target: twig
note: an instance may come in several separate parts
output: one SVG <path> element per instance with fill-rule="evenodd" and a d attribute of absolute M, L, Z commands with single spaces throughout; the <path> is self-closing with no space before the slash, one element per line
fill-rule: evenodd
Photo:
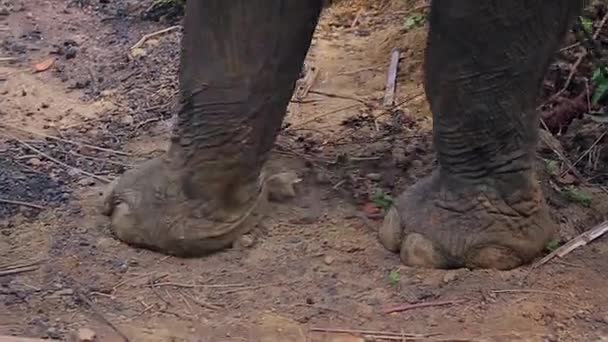
<path fill-rule="evenodd" d="M 378 69 L 384 65 L 377 65 L 375 66 L 370 66 L 354 70 L 351 71 L 341 72 L 336 75 L 340 76 L 344 76 L 356 74 L 361 72 L 371 70 Z"/>
<path fill-rule="evenodd" d="M 209 303 L 207 303 L 196 298 L 188 293 L 182 292 L 181 293 L 181 294 L 187 297 L 196 304 L 206 309 L 213 310 L 220 310 L 222 307 L 218 305 Z"/>
<path fill-rule="evenodd" d="M 364 8 L 360 8 L 356 14 L 350 26 L 351 28 L 355 28 L 355 27 L 359 22 L 360 17 L 363 13 L 364 12 Z"/>
<path fill-rule="evenodd" d="M 73 166 L 71 166 L 53 157 L 48 155 L 22 140 L 15 137 L 9 135 L 10 138 L 18 142 L 27 148 L 41 156 L 59 165 L 90 177 L 109 184 L 111 180 L 105 178 L 94 174 Z"/>
<path fill-rule="evenodd" d="M 578 58 L 573 65 L 566 81 L 563 87 L 557 93 L 550 97 L 547 102 L 551 102 L 557 98 L 566 91 L 572 80 L 579 66 L 583 60 L 589 53 L 585 50 Z M 592 37 L 594 40 L 598 38 L 601 31 L 608 20 L 608 13 L 606 13 L 600 22 Z M 569 48 L 576 46 L 581 45 L 579 41 L 578 45 L 574 44 L 568 47 Z"/>
<path fill-rule="evenodd" d="M 16 61 L 19 59 L 12 57 L 0 57 L 0 62 L 9 62 Z"/>
<path fill-rule="evenodd" d="M 162 283 L 153 283 L 148 285 L 158 287 L 167 286 L 168 286 L 184 288 L 219 288 L 240 287 L 246 287 L 246 285 L 244 284 L 212 284 L 208 285 L 202 284 L 186 284 L 170 282 L 166 282 Z"/>
<path fill-rule="evenodd" d="M 36 204 L 16 200 L 12 200 L 4 199 L 0 198 L 0 203 L 4 203 L 9 204 L 24 206 L 37 209 L 44 210 L 45 208 Z"/>
<path fill-rule="evenodd" d="M 174 31 L 174 30 L 181 29 L 182 25 L 175 25 L 152 33 L 146 34 L 130 48 L 130 51 L 134 51 L 132 50 L 139 48 L 148 40 L 157 36 Z"/>
<path fill-rule="evenodd" d="M 333 98 L 338 98 L 356 101 L 360 103 L 369 107 L 369 103 L 361 99 L 352 96 L 346 95 L 337 94 L 326 92 L 314 90 L 309 90 L 309 93 L 314 94 L 325 96 Z"/>
<path fill-rule="evenodd" d="M 408 15 L 414 12 L 422 11 L 423 10 L 427 9 L 432 5 L 428 4 L 422 4 L 424 5 L 420 5 L 408 10 L 404 11 L 393 12 L 396 14 L 398 14 L 401 16 Z"/>
<path fill-rule="evenodd" d="M 575 167 L 585 156 L 589 154 L 592 150 L 604 137 L 608 132 L 608 130 L 605 130 L 592 144 L 585 152 L 580 155 L 574 163 L 572 163 L 572 167 Z M 564 175 L 565 173 L 564 171 L 560 176 L 560 177 Z"/>
<path fill-rule="evenodd" d="M 9 336 L 3 335 L 5 336 L 0 336 L 0 342 L 45 342 L 54 341 L 58 341 L 60 340 L 48 339 L 29 338 L 13 336 Z"/>
<path fill-rule="evenodd" d="M 608 221 L 604 221 L 604 222 L 593 228 L 581 234 L 575 238 L 569 241 L 565 244 L 557 249 L 546 256 L 533 266 L 534 269 L 545 264 L 551 260 L 556 257 L 562 258 L 578 248 L 584 246 L 607 233 L 608 231 Z"/>
<path fill-rule="evenodd" d="M 562 296 L 566 296 L 568 295 L 559 292 L 553 291 L 540 290 L 528 289 L 505 289 L 503 290 L 492 290 L 491 293 L 499 294 L 504 293 L 527 293 L 546 294 Z"/>
<path fill-rule="evenodd" d="M 587 51 L 584 51 L 578 58 L 572 66 L 572 67 L 564 85 L 559 91 L 551 96 L 546 102 L 551 102 L 558 98 L 560 96 L 566 91 L 572 80 L 579 66 L 587 55 Z"/>
<path fill-rule="evenodd" d="M 132 155 L 129 153 L 100 147 L 88 144 L 70 140 L 62 138 L 41 133 L 29 130 L 19 127 L 4 123 L 0 123 L 0 126 L 10 129 L 18 130 L 19 131 L 30 134 L 46 138 L 71 144 L 82 147 L 90 148 L 90 149 L 126 156 Z"/>
<path fill-rule="evenodd" d="M 399 62 L 400 50 L 396 48 L 391 51 L 391 57 L 388 72 L 386 85 L 384 101 L 384 106 L 391 106 L 394 104 L 394 100 L 396 85 L 396 81 Z"/>
<path fill-rule="evenodd" d="M 110 321 L 97 309 L 95 304 L 88 299 L 80 290 L 76 289 L 75 292 L 79 299 L 89 307 L 93 312 L 98 319 L 107 325 L 113 330 L 126 342 L 130 342 L 130 339 L 119 329 Z"/>
<path fill-rule="evenodd" d="M 462 303 L 466 302 L 465 298 L 460 300 L 446 301 L 436 301 L 412 304 L 406 304 L 386 309 L 383 313 L 388 314 L 398 312 L 402 312 L 414 309 L 421 308 L 431 307 L 436 306 L 440 306 L 453 305 Z"/>
<path fill-rule="evenodd" d="M 4 270 L 0 270 L 0 276 L 4 276 L 11 275 L 28 272 L 34 271 L 38 269 L 39 268 L 36 264 L 31 266 L 27 266 L 19 267 L 11 269 Z"/>
<path fill-rule="evenodd" d="M 352 104 L 354 105 L 350 105 L 333 110 L 318 115 L 310 119 L 293 126 L 289 127 L 284 130 L 285 132 L 293 130 L 297 128 L 299 128 L 315 121 L 321 118 L 346 110 L 354 108 L 359 106 L 359 104 Z"/>
<path fill-rule="evenodd" d="M 404 337 L 427 337 L 433 335 L 426 334 L 422 334 L 400 333 L 383 331 L 367 330 L 347 329 L 325 328 L 314 327 L 309 330 L 312 332 L 319 332 L 345 334 L 375 335 L 389 336 Z"/>

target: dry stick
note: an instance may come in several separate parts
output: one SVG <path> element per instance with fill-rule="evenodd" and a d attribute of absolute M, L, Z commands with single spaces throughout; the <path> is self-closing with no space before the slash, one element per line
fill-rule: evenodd
<path fill-rule="evenodd" d="M 70 140 L 62 138 L 41 133 L 29 130 L 19 127 L 4 123 L 0 123 L 0 127 L 4 126 L 5 128 L 17 130 L 22 132 L 38 136 L 50 139 L 67 143 L 100 151 L 126 156 L 132 155 L 129 153 L 100 147 L 88 144 Z"/>
<path fill-rule="evenodd" d="M 584 246 L 607 233 L 608 231 L 608 221 L 604 221 L 604 222 L 593 228 L 581 234 L 575 238 L 569 241 L 565 244 L 546 256 L 533 266 L 533 269 L 545 264 L 557 256 L 558 257 L 562 258 L 576 249 L 582 246 Z"/>
<path fill-rule="evenodd" d="M 350 26 L 350 28 L 354 28 L 359 22 L 360 16 L 363 14 L 364 10 L 363 8 L 360 8 L 356 14 Z"/>
<path fill-rule="evenodd" d="M 130 342 L 130 339 L 119 329 L 100 312 L 96 307 L 96 305 L 91 302 L 78 288 L 75 292 L 80 300 L 88 306 L 93 312 L 98 319 L 107 325 L 113 330 L 126 342 Z"/>
<path fill-rule="evenodd" d="M 37 209 L 44 210 L 45 208 L 39 205 L 27 202 L 24 202 L 16 200 L 12 200 L 4 199 L 0 198 L 0 203 L 4 203 L 9 204 L 24 206 Z"/>
<path fill-rule="evenodd" d="M 186 284 L 170 282 L 164 282 L 166 283 L 161 283 L 149 284 L 152 286 L 160 287 L 164 286 L 168 286 L 184 288 L 218 288 L 239 287 L 248 287 L 244 284 L 213 284 L 209 285 L 199 284 L 201 285 L 193 284 Z"/>
<path fill-rule="evenodd" d="M 559 91 L 552 96 L 550 98 L 547 102 L 550 102 L 554 100 L 566 91 L 572 80 L 578 68 L 584 59 L 589 53 L 585 50 L 578 58 L 573 65 L 572 68 L 564 85 Z M 594 40 L 598 38 L 601 31 L 608 20 L 608 11 L 602 19 L 599 25 L 594 33 L 592 37 Z M 578 44 L 580 45 L 580 41 Z"/>
<path fill-rule="evenodd" d="M 402 312 L 414 309 L 421 308 L 431 307 L 436 306 L 440 306 L 453 305 L 463 303 L 467 301 L 464 299 L 460 299 L 462 300 L 444 301 L 426 302 L 422 303 L 412 304 L 407 304 L 394 307 L 384 310 L 384 313 L 387 314 L 398 312 Z"/>
<path fill-rule="evenodd" d="M 181 29 L 182 25 L 175 25 L 170 27 L 148 34 L 145 35 L 129 49 L 132 51 L 135 49 L 139 48 L 148 40 L 157 36 L 179 29 Z"/>
<path fill-rule="evenodd" d="M 361 99 L 352 96 L 337 94 L 326 92 L 314 90 L 309 90 L 309 93 L 314 94 L 325 96 L 333 98 L 337 98 L 351 100 L 359 102 L 364 105 L 369 106 L 369 103 Z"/>
<path fill-rule="evenodd" d="M 542 294 L 546 294 L 562 296 L 567 296 L 566 294 L 554 291 L 539 290 L 527 289 L 506 289 L 504 290 L 494 290 L 490 292 L 493 293 L 497 294 L 506 293 L 523 293 L 530 294 L 528 293 Z"/>
<path fill-rule="evenodd" d="M 13 136 L 8 136 L 13 139 L 32 151 L 45 158 L 59 165 L 90 177 L 106 183 L 111 183 L 111 180 L 105 178 L 83 170 L 69 165 L 55 158 L 50 156 L 39 150 L 27 143 Z"/>
<path fill-rule="evenodd" d="M 354 70 L 345 72 L 341 72 L 336 75 L 340 76 L 344 76 L 356 74 L 361 72 L 371 70 L 378 69 L 384 65 L 377 65 L 375 66 L 370 66 Z"/>
<path fill-rule="evenodd" d="M 25 267 L 17 268 L 6 270 L 4 270 L 0 271 L 0 276 L 12 275 L 22 273 L 34 271 L 38 269 L 40 267 L 36 266 L 29 266 Z"/>
<path fill-rule="evenodd" d="M 400 50 L 396 48 L 391 51 L 391 58 L 389 66 L 386 87 L 384 101 L 384 106 L 392 106 L 394 103 L 394 99 L 396 87 L 396 81 L 399 62 Z"/>
<path fill-rule="evenodd" d="M 48 339 L 28 338 L 23 337 L 9 336 L 0 336 L 0 342 L 47 342 L 58 341 L 60 340 Z"/>
<path fill-rule="evenodd" d="M 324 113 L 318 115 L 310 119 L 300 123 L 298 125 L 294 125 L 285 129 L 284 132 L 285 132 L 299 128 L 305 125 L 313 122 L 321 118 L 346 110 L 354 108 L 359 106 L 359 104 L 352 104 L 354 105 L 350 105 L 343 107 Z"/>
<path fill-rule="evenodd" d="M 574 163 L 572 163 L 572 167 L 576 166 L 585 156 L 589 154 L 594 147 L 599 143 L 608 132 L 608 130 L 606 130 L 599 136 L 585 152 L 580 155 Z M 560 175 L 561 178 L 564 174 L 565 175 L 566 172 L 564 172 Z"/>
<path fill-rule="evenodd" d="M 345 334 L 375 335 L 389 336 L 404 337 L 427 337 L 435 334 L 419 334 L 401 333 L 381 331 L 367 330 L 346 329 L 324 328 L 314 327 L 309 330 L 312 332 L 319 332 Z"/>

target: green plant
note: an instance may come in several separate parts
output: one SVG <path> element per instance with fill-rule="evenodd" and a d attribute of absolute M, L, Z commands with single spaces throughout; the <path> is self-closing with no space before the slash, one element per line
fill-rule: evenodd
<path fill-rule="evenodd" d="M 374 196 L 372 200 L 373 203 L 379 208 L 384 210 L 388 210 L 392 205 L 393 201 L 392 197 L 388 194 L 381 191 L 378 191 Z"/>
<path fill-rule="evenodd" d="M 553 160 L 545 160 L 546 164 L 546 169 L 549 174 L 554 177 L 558 175 L 559 170 L 559 166 L 557 161 Z"/>
<path fill-rule="evenodd" d="M 390 285 L 395 286 L 399 284 L 400 280 L 400 274 L 398 270 L 393 270 L 389 273 L 388 278 L 388 280 Z"/>
<path fill-rule="evenodd" d="M 600 66 L 595 69 L 592 76 L 592 82 L 595 88 L 594 93 L 592 99 L 593 104 L 598 104 L 599 101 L 603 99 L 608 92 L 608 79 L 606 70 L 604 66 Z"/>
<path fill-rule="evenodd" d="M 410 30 L 414 28 L 422 26 L 425 23 L 426 19 L 426 15 L 424 14 L 413 14 L 406 18 L 405 22 L 404 23 L 404 29 L 409 31 Z"/>
<path fill-rule="evenodd" d="M 546 244 L 545 248 L 548 252 L 552 252 L 559 248 L 561 244 L 561 242 L 559 239 L 555 239 L 550 241 Z"/>
<path fill-rule="evenodd" d="M 569 186 L 561 190 L 562 194 L 570 201 L 581 205 L 585 207 L 590 207 L 591 205 L 592 199 L 591 195 L 573 186 Z"/>
<path fill-rule="evenodd" d="M 587 34 L 592 34 L 593 32 L 593 25 L 594 23 L 592 19 L 581 16 L 582 17 L 579 17 L 580 22 L 583 29 Z"/>

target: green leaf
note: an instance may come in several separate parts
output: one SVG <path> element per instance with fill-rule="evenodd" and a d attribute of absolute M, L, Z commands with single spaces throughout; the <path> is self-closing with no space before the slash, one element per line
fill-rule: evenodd
<path fill-rule="evenodd" d="M 570 201 L 581 205 L 585 207 L 591 207 L 592 199 L 591 195 L 573 186 L 570 186 L 560 191 Z"/>
<path fill-rule="evenodd" d="M 382 209 L 387 210 L 391 207 L 393 203 L 393 199 L 390 195 L 380 191 L 373 197 L 372 201 L 377 207 Z"/>
<path fill-rule="evenodd" d="M 582 17 L 581 15 L 580 20 L 583 30 L 589 34 L 591 34 L 593 31 L 593 26 L 594 22 L 590 19 L 585 17 Z"/>
<path fill-rule="evenodd" d="M 608 92 L 608 81 L 603 81 L 605 82 L 602 82 L 597 85 L 593 95 L 592 100 L 593 104 L 597 105 L 599 101 L 603 99 L 603 98 Z"/>
<path fill-rule="evenodd" d="M 559 239 L 555 239 L 550 241 L 546 244 L 545 248 L 547 251 L 552 252 L 559 248 L 561 244 L 561 242 Z"/>
<path fill-rule="evenodd" d="M 388 277 L 389 283 L 393 286 L 397 286 L 395 285 L 399 284 L 400 279 L 400 275 L 399 271 L 395 270 L 393 270 L 389 273 Z"/>

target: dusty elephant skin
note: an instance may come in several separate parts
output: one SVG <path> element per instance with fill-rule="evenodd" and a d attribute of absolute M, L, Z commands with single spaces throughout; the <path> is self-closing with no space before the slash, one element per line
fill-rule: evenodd
<path fill-rule="evenodd" d="M 540 84 L 551 57 L 583 2 L 564 0 L 463 1 L 433 0 L 426 63 L 425 89 L 434 117 L 434 138 L 440 166 L 433 175 L 412 187 L 398 198 L 379 231 L 380 242 L 389 250 L 400 253 L 402 261 L 408 265 L 437 268 L 470 267 L 509 269 L 531 261 L 554 235 L 554 225 L 549 218 L 533 168 L 538 118 L 535 107 Z M 181 106 L 169 153 L 123 175 L 106 199 L 106 214 L 112 217 L 112 228 L 118 237 L 128 243 L 180 256 L 198 256 L 225 248 L 250 228 L 263 209 L 269 189 L 260 174 L 276 136 L 313 34 L 323 1 L 274 0 L 265 2 L 208 0 L 187 2 L 180 76 Z"/>

